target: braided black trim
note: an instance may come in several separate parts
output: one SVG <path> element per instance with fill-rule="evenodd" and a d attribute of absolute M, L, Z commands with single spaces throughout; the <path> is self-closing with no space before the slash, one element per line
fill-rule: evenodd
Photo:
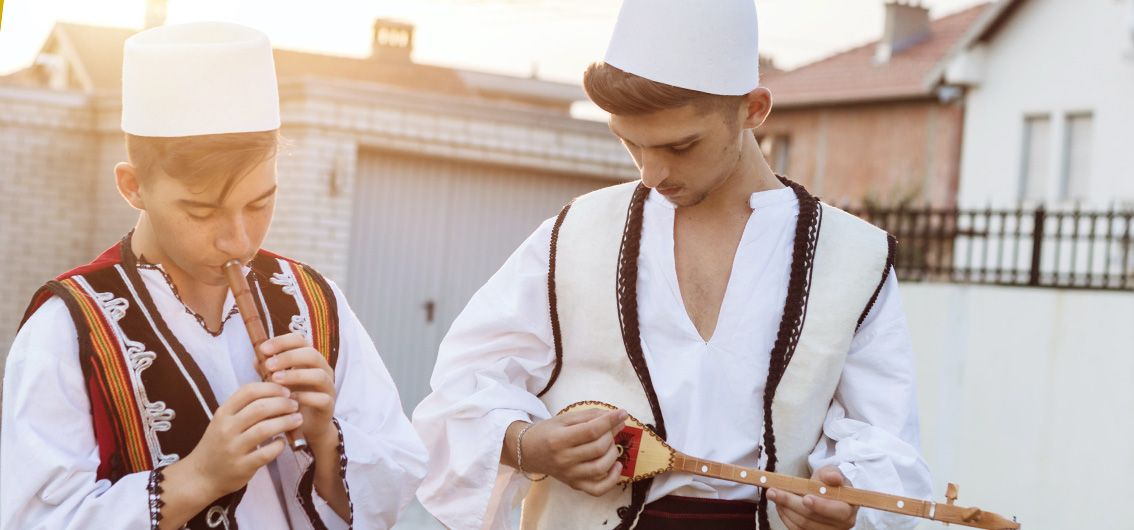
<path fill-rule="evenodd" d="M 763 441 L 767 458 L 766 471 L 775 472 L 777 459 L 772 411 L 772 406 L 776 391 L 796 348 L 805 319 L 819 230 L 821 225 L 822 211 L 819 200 L 808 193 L 802 186 L 780 176 L 782 182 L 793 189 L 799 201 L 799 211 L 792 254 L 792 263 L 785 305 L 776 340 L 773 347 L 763 399 L 764 431 Z M 770 530 L 771 526 L 768 518 L 766 489 L 761 489 L 758 510 L 759 529 Z"/>
<path fill-rule="evenodd" d="M 563 356 L 562 338 L 558 312 L 555 275 L 556 275 L 557 253 L 558 238 L 560 229 L 573 202 L 564 206 L 555 221 L 551 235 L 550 246 L 548 280 L 547 278 L 550 319 L 552 329 L 555 354 L 555 364 L 550 379 L 543 389 L 536 396 L 541 397 L 548 392 L 556 381 L 562 368 Z"/>
<path fill-rule="evenodd" d="M 163 490 L 161 485 L 164 480 L 164 476 L 163 472 L 165 465 L 154 469 L 150 472 L 147 486 L 150 526 L 150 530 L 158 530 L 163 516 L 161 511 L 165 504 L 161 497 Z"/>
<path fill-rule="evenodd" d="M 311 456 L 312 460 L 301 477 L 297 490 L 296 495 L 302 509 L 312 526 L 316 530 L 327 530 L 326 525 L 322 521 L 314 504 L 314 482 L 315 468 L 316 464 L 311 451 L 310 446 L 305 446 L 300 450 Z"/>
<path fill-rule="evenodd" d="M 652 380 L 642 351 L 639 324 L 637 292 L 638 267 L 644 212 L 644 203 L 650 189 L 639 183 L 634 193 L 630 203 L 619 256 L 616 291 L 618 296 L 619 318 L 626 352 L 647 396 L 656 424 L 652 428 L 663 440 L 667 437 L 660 404 L 652 384 Z"/>
<path fill-rule="evenodd" d="M 630 201 L 619 257 L 616 285 L 620 321 L 625 349 L 649 402 L 656 424 L 650 427 L 664 440 L 666 433 L 662 412 L 642 350 L 640 334 L 637 295 L 638 259 L 640 251 L 645 200 L 650 190 L 639 182 Z M 632 483 L 631 505 L 619 510 L 620 523 L 614 530 L 629 530 L 643 507 L 653 479 Z"/>
<path fill-rule="evenodd" d="M 620 507 L 616 512 L 620 520 L 619 525 L 613 530 L 629 530 L 632 528 L 645 505 L 646 498 L 655 478 L 653 477 L 636 482 L 631 485 L 631 505 Z"/>
<path fill-rule="evenodd" d="M 314 504 L 314 496 L 315 488 L 314 484 L 315 464 L 313 460 L 301 478 L 296 495 L 302 509 L 312 526 L 316 530 L 327 530 L 327 528 Z M 348 524 L 353 525 L 353 503 L 350 503 L 351 516 Z M 340 453 L 340 466 L 344 465 L 345 454 Z M 340 471 L 340 476 L 345 476 L 345 466 Z M 310 454 L 310 447 L 304 447 L 302 450 Z M 348 488 L 348 498 L 349 496 L 349 486 Z"/>
<path fill-rule="evenodd" d="M 315 491 L 314 480 L 316 462 L 312 461 L 302 476 L 296 495 L 301 506 L 312 526 L 316 530 L 327 530 L 327 526 L 323 521 L 314 505 L 314 495 Z M 347 492 L 349 509 L 348 528 L 353 528 L 353 502 L 350 497 L 350 488 L 346 478 L 346 473 L 348 462 L 345 450 L 345 444 L 341 426 L 337 418 L 332 418 L 332 422 L 336 430 L 338 438 L 337 450 L 339 457 L 339 475 Z M 309 446 L 302 449 L 312 456 Z"/>
<path fill-rule="evenodd" d="M 353 501 L 350 494 L 350 488 L 347 476 L 348 458 L 346 454 L 344 437 L 342 428 L 337 418 L 331 418 L 337 432 L 338 441 L 337 450 L 339 457 L 339 476 L 343 482 L 344 488 L 347 494 L 349 516 L 347 520 L 348 528 L 353 528 L 353 516 L 354 512 L 353 505 Z"/>
<path fill-rule="evenodd" d="M 888 254 L 886 262 L 881 276 L 881 280 L 861 315 L 855 328 L 856 333 L 861 326 L 876 303 L 894 265 L 896 252 L 897 241 L 894 236 L 887 234 Z"/>
<path fill-rule="evenodd" d="M 156 271 L 161 274 L 167 286 L 173 294 L 178 302 L 182 305 L 185 312 L 196 320 L 198 324 L 203 330 L 214 338 L 222 335 L 226 324 L 231 317 L 238 313 L 238 308 L 234 305 L 226 315 L 221 320 L 220 325 L 216 331 L 210 330 L 204 317 L 189 307 L 182 297 L 179 289 L 167 271 L 162 266 L 149 262 L 142 254 L 135 264 L 135 268 Z"/>

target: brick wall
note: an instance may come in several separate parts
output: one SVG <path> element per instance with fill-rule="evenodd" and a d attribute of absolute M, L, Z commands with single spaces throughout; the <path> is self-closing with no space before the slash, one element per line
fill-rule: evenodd
<path fill-rule="evenodd" d="M 940 104 L 935 101 L 915 101 L 906 103 L 888 102 L 883 104 L 814 108 L 793 108 L 775 109 L 758 135 L 790 135 L 789 174 L 828 202 L 838 205 L 846 203 L 857 205 L 869 194 L 888 202 L 905 192 L 917 191 L 918 203 L 927 202 L 936 206 L 949 206 L 955 203 L 958 183 L 961 134 L 963 123 L 963 106 L 959 104 Z"/>
<path fill-rule="evenodd" d="M 356 148 L 351 139 L 320 128 L 286 126 L 281 130 L 286 142 L 278 160 L 279 191 L 274 221 L 264 247 L 312 265 L 327 276 L 340 283 L 345 281 L 348 261 L 353 182 Z"/>
<path fill-rule="evenodd" d="M 95 160 L 93 136 L 90 131 L 91 115 L 85 97 L 76 94 L 42 93 L 3 89 L 0 93 L 0 246 L 4 249 L 0 262 L 0 333 L 0 352 L 7 352 L 24 309 L 37 287 L 57 274 L 89 259 L 88 230 L 93 221 L 91 173 Z"/>

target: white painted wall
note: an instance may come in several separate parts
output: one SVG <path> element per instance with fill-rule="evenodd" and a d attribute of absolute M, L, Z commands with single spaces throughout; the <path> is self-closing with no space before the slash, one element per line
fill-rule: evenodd
<path fill-rule="evenodd" d="M 959 505 L 978 506 L 1006 515 L 1016 515 L 1026 530 L 1108 529 L 1121 530 L 1134 528 L 1124 506 L 1130 478 L 1134 473 L 1134 420 L 1134 294 L 1040 289 L 906 283 L 902 292 L 917 358 L 923 453 L 933 471 L 936 501 L 943 499 L 946 481 L 960 484 Z M 922 529 L 944 529 L 943 525 L 925 524 Z"/>
<path fill-rule="evenodd" d="M 959 202 L 961 206 L 1012 205 L 1017 201 L 1022 156 L 1024 115 L 1040 113 L 1051 114 L 1053 127 L 1051 135 L 1049 201 L 1054 200 L 1062 161 L 1065 115 L 1089 110 L 1094 113 L 1093 144 L 1091 148 L 1091 174 L 1086 187 L 1087 205 L 1106 206 L 1115 200 L 1134 205 L 1134 36 L 1129 29 L 1134 0 L 1027 0 L 989 43 L 975 49 L 976 53 L 959 60 L 968 63 L 952 68 L 951 73 L 965 72 L 964 80 L 972 80 L 974 63 L 979 63 L 979 84 L 968 92 Z"/>

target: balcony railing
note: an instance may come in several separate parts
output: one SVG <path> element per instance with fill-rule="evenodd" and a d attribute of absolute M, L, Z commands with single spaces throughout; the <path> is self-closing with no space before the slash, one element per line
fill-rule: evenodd
<path fill-rule="evenodd" d="M 879 208 L 851 210 L 857 215 L 893 234 L 899 241 L 896 265 L 899 276 L 905 281 L 925 281 L 1077 289 L 1120 290 L 1134 291 L 1134 210 L 1087 211 L 1078 209 L 1048 210 L 1041 206 L 1033 209 L 990 209 Z"/>

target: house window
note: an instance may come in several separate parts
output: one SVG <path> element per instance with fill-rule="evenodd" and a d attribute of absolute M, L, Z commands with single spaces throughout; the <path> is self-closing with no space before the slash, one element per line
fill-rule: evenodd
<path fill-rule="evenodd" d="M 1093 122 L 1093 117 L 1091 113 L 1067 114 L 1065 126 L 1062 157 L 1063 161 L 1060 182 L 1059 199 L 1069 201 L 1079 201 L 1085 199 L 1090 174 Z"/>
<path fill-rule="evenodd" d="M 1049 153 L 1051 122 L 1049 115 L 1025 117 L 1024 123 L 1019 195 L 1021 202 L 1039 202 L 1045 200 L 1047 196 L 1047 186 L 1050 172 Z"/>

